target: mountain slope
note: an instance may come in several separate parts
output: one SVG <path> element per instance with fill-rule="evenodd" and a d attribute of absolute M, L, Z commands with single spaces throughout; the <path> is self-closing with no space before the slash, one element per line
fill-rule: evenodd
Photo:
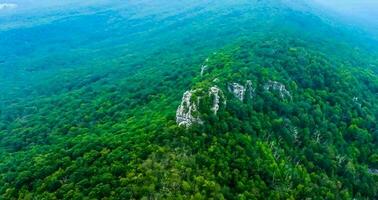
<path fill-rule="evenodd" d="M 207 70 L 191 90 L 194 95 L 211 87 L 218 87 L 225 94 L 218 103 L 212 95 L 203 94 L 199 101 L 193 96 L 191 104 L 200 108 L 194 114 L 193 129 L 187 132 L 190 141 L 204 141 L 199 147 L 191 148 L 195 153 L 197 167 L 205 172 L 202 176 L 217 186 L 219 190 L 213 194 L 223 193 L 227 199 L 235 197 L 237 193 L 247 199 L 270 197 L 268 198 L 286 198 L 302 199 L 309 198 L 315 194 L 320 199 L 348 199 L 352 197 L 374 197 L 377 192 L 373 189 L 377 183 L 368 168 L 376 166 L 377 146 L 376 118 L 377 114 L 377 78 L 370 70 L 358 70 L 346 67 L 339 63 L 332 63 L 322 54 L 310 48 L 303 48 L 300 41 L 276 39 L 255 43 L 244 42 L 241 46 L 213 56 L 204 64 Z M 216 114 L 212 110 L 217 103 L 220 107 Z M 254 188 L 254 192 L 244 190 L 247 188 Z M 252 87 L 248 88 L 248 80 L 252 83 Z M 208 195 L 212 192 L 205 189 Z M 193 146 L 189 143 L 185 146 Z"/>

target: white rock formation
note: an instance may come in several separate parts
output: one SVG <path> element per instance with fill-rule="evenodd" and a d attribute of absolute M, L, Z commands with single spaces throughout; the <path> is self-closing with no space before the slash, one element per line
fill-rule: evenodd
<path fill-rule="evenodd" d="M 201 102 L 205 99 L 210 99 L 211 105 L 208 109 L 210 109 L 216 116 L 222 104 L 224 107 L 226 104 L 226 100 L 224 95 L 222 91 L 218 86 L 214 85 L 208 89 L 208 97 L 205 92 L 204 94 L 201 89 L 195 90 L 186 91 L 183 95 L 181 103 L 178 108 L 176 112 L 176 121 L 179 126 L 189 127 L 194 124 L 203 124 L 203 122 L 198 115 L 199 114 L 199 106 Z M 195 99 L 192 94 L 200 96 Z"/>
<path fill-rule="evenodd" d="M 244 101 L 245 97 L 245 95 L 249 95 L 246 97 L 252 98 L 254 94 L 255 89 L 254 89 L 252 85 L 252 81 L 251 80 L 247 80 L 245 86 L 240 85 L 242 84 L 236 83 L 232 83 L 228 85 L 228 88 L 229 92 L 233 93 L 233 95 L 241 101 Z"/>
<path fill-rule="evenodd" d="M 194 102 L 192 100 L 192 96 L 195 91 L 196 90 L 192 90 L 190 91 L 186 91 L 183 96 L 182 99 L 182 101 L 176 112 L 176 122 L 177 122 L 179 126 L 184 126 L 188 127 L 192 125 L 194 123 L 201 123 L 201 121 L 198 117 L 194 117 L 193 114 L 197 111 L 197 107 L 196 103 L 199 104 L 199 100 L 197 98 L 197 102 Z"/>
<path fill-rule="evenodd" d="M 237 83 L 232 83 L 228 85 L 228 88 L 229 92 L 233 93 L 233 95 L 241 101 L 245 100 L 244 99 L 245 94 L 246 90 L 245 87 Z"/>
<path fill-rule="evenodd" d="M 269 91 L 277 91 L 282 99 L 288 98 L 287 97 L 291 99 L 292 97 L 290 93 L 286 88 L 285 85 L 276 81 L 273 81 L 269 80 L 264 86 L 264 90 Z"/>
<path fill-rule="evenodd" d="M 200 72 L 201 78 L 204 74 L 204 73 L 208 66 L 206 65 L 202 65 L 201 68 L 201 74 Z"/>
<path fill-rule="evenodd" d="M 252 85 L 252 81 L 251 80 L 247 80 L 246 82 L 245 89 L 246 87 L 246 92 L 250 99 L 251 98 L 252 98 L 254 94 L 255 90 Z"/>
<path fill-rule="evenodd" d="M 355 96 L 355 98 L 354 96 L 352 100 L 357 106 L 361 107 L 362 105 L 360 102 L 359 98 Z"/>
<path fill-rule="evenodd" d="M 370 168 L 368 170 L 369 173 L 374 175 L 378 175 L 378 169 L 374 169 Z"/>
<path fill-rule="evenodd" d="M 209 92 L 209 96 L 213 98 L 213 104 L 211 108 L 211 109 L 214 113 L 216 115 L 220 107 L 221 97 L 223 97 L 222 91 L 216 86 L 214 86 L 210 88 Z M 224 99 L 223 104 L 226 105 L 226 101 Z"/>

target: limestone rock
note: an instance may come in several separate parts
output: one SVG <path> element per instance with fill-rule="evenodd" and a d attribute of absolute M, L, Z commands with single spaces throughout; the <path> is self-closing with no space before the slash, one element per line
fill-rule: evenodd
<path fill-rule="evenodd" d="M 209 92 L 209 96 L 213 98 L 213 104 L 211 108 L 211 109 L 215 115 L 216 115 L 220 107 L 221 99 L 222 98 L 224 98 L 222 91 L 216 86 L 214 86 L 210 88 Z M 223 104 L 226 105 L 226 100 L 223 100 Z"/>
<path fill-rule="evenodd" d="M 255 90 L 252 85 L 252 81 L 251 80 L 247 80 L 246 83 L 245 87 L 246 89 L 246 94 L 247 94 L 249 98 L 253 98 L 253 97 Z"/>
<path fill-rule="evenodd" d="M 369 173 L 374 175 L 378 175 L 378 169 L 373 169 L 369 168 L 368 171 Z"/>
<path fill-rule="evenodd" d="M 194 116 L 194 114 L 197 110 L 199 99 L 197 99 L 197 102 L 193 102 L 192 100 L 192 96 L 195 91 L 196 90 L 192 90 L 190 91 L 186 91 L 183 96 L 182 99 L 182 101 L 176 112 L 176 122 L 177 122 L 179 126 L 184 126 L 188 127 L 192 125 L 194 123 L 201 123 L 201 120 L 197 117 Z"/>
<path fill-rule="evenodd" d="M 208 66 L 206 65 L 202 65 L 201 68 L 201 74 L 200 72 L 201 78 L 204 74 L 204 73 L 206 70 Z"/>
<path fill-rule="evenodd" d="M 276 81 L 273 81 L 269 80 L 264 86 L 264 90 L 269 91 L 274 91 L 278 92 L 278 93 L 282 100 L 283 99 L 289 98 L 292 99 L 292 97 L 290 93 L 286 88 L 285 85 Z"/>
<path fill-rule="evenodd" d="M 244 101 L 246 93 L 248 96 L 246 97 L 252 98 L 255 90 L 254 89 L 252 86 L 252 82 L 251 80 L 247 80 L 245 86 L 242 85 L 238 83 L 232 83 L 228 85 L 228 90 L 237 98 L 241 101 Z"/>
<path fill-rule="evenodd" d="M 244 99 L 244 96 L 246 91 L 245 87 L 241 85 L 238 83 L 232 83 L 228 85 L 228 88 L 229 92 L 230 92 L 237 98 L 241 101 L 245 100 Z"/>

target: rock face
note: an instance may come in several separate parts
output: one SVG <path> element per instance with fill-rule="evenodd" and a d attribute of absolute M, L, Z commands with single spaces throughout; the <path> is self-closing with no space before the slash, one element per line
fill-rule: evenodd
<path fill-rule="evenodd" d="M 290 93 L 286 88 L 285 85 L 276 81 L 273 81 L 269 80 L 264 86 L 264 90 L 269 91 L 274 91 L 278 92 L 278 93 L 282 100 L 287 98 L 292 99 L 292 97 Z"/>
<path fill-rule="evenodd" d="M 229 92 L 230 92 L 237 98 L 241 101 L 245 100 L 244 99 L 245 91 L 246 91 L 245 87 L 237 83 L 232 83 L 228 85 L 228 88 Z"/>
<path fill-rule="evenodd" d="M 176 121 L 179 126 L 191 127 L 194 124 L 203 124 L 201 117 L 201 112 L 208 113 L 207 111 L 211 111 L 213 114 L 217 115 L 221 106 L 226 106 L 226 99 L 224 94 L 222 90 L 216 85 L 205 89 L 201 88 L 194 90 L 186 91 L 183 95 L 181 103 L 178 108 L 176 112 Z M 233 82 L 227 84 L 228 91 L 236 98 L 242 102 L 243 102 L 247 99 L 252 99 L 255 94 L 255 90 L 251 80 L 246 80 L 244 84 Z M 269 80 L 266 84 L 263 85 L 264 90 L 278 93 L 282 99 L 292 98 L 291 94 L 286 88 L 284 84 L 274 81 Z M 205 64 L 201 66 L 201 71 L 200 75 L 203 76 L 206 71 L 208 66 Z M 219 84 L 219 78 L 213 78 L 213 84 Z M 202 105 L 201 103 L 201 109 L 199 106 L 201 102 L 206 104 Z M 197 95 L 197 98 L 192 97 Z M 295 135 L 298 134 L 294 131 Z M 208 58 L 207 60 L 204 62 L 208 62 Z M 203 105 L 209 105 L 207 107 Z"/>
<path fill-rule="evenodd" d="M 247 80 L 246 83 L 245 87 L 246 89 L 246 94 L 247 94 L 249 98 L 253 98 L 253 97 L 255 90 L 252 85 L 252 81 L 251 80 Z"/>
<path fill-rule="evenodd" d="M 208 66 L 206 65 L 202 65 L 201 68 L 201 74 L 200 72 L 201 78 L 204 74 L 204 73 L 206 70 Z"/>
<path fill-rule="evenodd" d="M 191 90 L 192 91 L 186 91 L 183 96 L 182 99 L 182 101 L 176 112 L 176 121 L 179 126 L 184 126 L 188 127 L 192 125 L 194 123 L 201 123 L 201 121 L 198 117 L 194 117 L 193 115 L 197 110 L 198 105 L 196 105 L 200 102 L 193 102 L 192 100 L 192 96 L 195 91 Z"/>
<path fill-rule="evenodd" d="M 183 95 L 181 103 L 178 108 L 176 112 L 176 121 L 179 126 L 191 127 L 194 124 L 202 124 L 203 122 L 201 119 L 201 113 L 207 109 L 217 115 L 219 110 L 222 106 L 226 106 L 226 99 L 224 94 L 222 90 L 216 85 L 206 89 L 202 88 L 194 90 L 186 91 Z M 235 97 L 243 103 L 246 99 L 252 99 L 255 94 L 255 90 L 253 87 L 251 80 L 247 80 L 244 85 L 234 82 L 227 85 L 229 92 Z M 290 93 L 283 84 L 276 81 L 270 81 L 263 85 L 264 90 L 273 92 L 277 92 L 282 99 L 292 98 Z M 201 102 L 206 104 L 211 103 L 208 107 L 201 106 L 201 110 L 199 110 L 199 106 Z M 203 75 L 203 71 L 206 69 L 206 65 L 203 65 L 201 71 L 201 75 Z M 217 82 L 220 80 L 216 77 L 212 82 Z M 198 97 L 195 100 L 193 96 L 194 95 Z M 297 135 L 296 131 L 293 132 Z M 207 93 L 204 91 L 208 91 Z"/>
<path fill-rule="evenodd" d="M 254 93 L 254 89 L 252 86 L 252 81 L 248 80 L 247 80 L 245 86 L 242 85 L 238 83 L 232 83 L 228 85 L 228 90 L 237 98 L 241 101 L 243 102 L 245 98 L 246 93 L 250 99 L 251 98 L 252 98 Z"/>
<path fill-rule="evenodd" d="M 208 88 L 208 95 L 203 91 L 207 91 L 202 89 L 187 91 L 183 94 L 182 100 L 176 112 L 176 121 L 179 126 L 189 127 L 194 124 L 202 124 L 203 122 L 200 117 L 199 106 L 201 102 L 212 102 L 208 109 L 212 111 L 216 115 L 222 105 L 226 106 L 226 100 L 221 89 L 216 85 Z M 193 100 L 193 94 L 200 96 Z"/>
<path fill-rule="evenodd" d="M 213 104 L 211 108 L 211 109 L 215 115 L 216 115 L 220 107 L 221 97 L 223 97 L 223 93 L 222 92 L 217 86 L 214 86 L 210 88 L 209 93 L 209 97 L 212 98 L 213 98 Z M 226 105 L 226 101 L 224 99 L 223 104 Z"/>
<path fill-rule="evenodd" d="M 378 169 L 373 169 L 369 168 L 368 171 L 369 173 L 374 175 L 378 175 Z"/>

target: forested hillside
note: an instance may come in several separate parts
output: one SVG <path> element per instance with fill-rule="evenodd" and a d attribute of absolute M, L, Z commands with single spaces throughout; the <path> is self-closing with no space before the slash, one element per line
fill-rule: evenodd
<path fill-rule="evenodd" d="M 176 12 L 174 8 L 179 5 L 161 7 L 142 4 L 150 1 L 115 8 L 119 11 L 109 10 L 66 18 L 33 27 L 0 31 L 0 44 L 7 45 L 0 53 L 0 76 L 2 83 L 0 102 L 0 199 L 354 199 L 378 199 L 378 42 L 362 31 L 303 8 L 302 4 L 284 4 L 278 1 L 225 1 L 200 3 L 196 1 L 186 4 L 187 8 Z M 78 28 L 72 35 L 58 35 L 73 24 Z M 12 48 L 14 40 L 19 45 Z"/>

